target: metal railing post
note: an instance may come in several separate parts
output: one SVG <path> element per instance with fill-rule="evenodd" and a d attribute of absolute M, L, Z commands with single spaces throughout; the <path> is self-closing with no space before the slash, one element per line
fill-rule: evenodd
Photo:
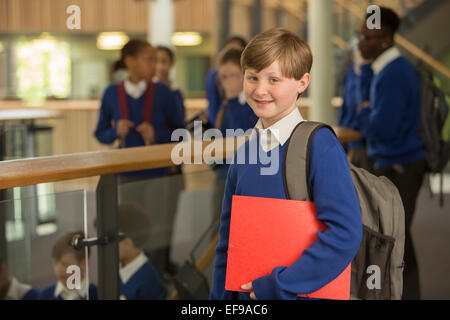
<path fill-rule="evenodd" d="M 98 238 L 106 237 L 110 239 L 117 239 L 118 229 L 118 216 L 117 212 L 118 202 L 118 191 L 117 176 L 113 174 L 101 176 L 96 190 L 97 210 L 97 234 Z M 98 298 L 101 300 L 117 300 L 119 297 L 119 269 L 118 246 L 118 241 L 112 241 L 98 246 Z"/>

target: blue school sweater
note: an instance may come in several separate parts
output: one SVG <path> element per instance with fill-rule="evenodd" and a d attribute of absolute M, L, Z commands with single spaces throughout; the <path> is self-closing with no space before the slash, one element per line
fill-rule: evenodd
<path fill-rule="evenodd" d="M 407 163 L 424 159 L 425 155 L 424 144 L 418 133 L 418 128 L 420 117 L 420 107 L 421 101 L 418 75 L 413 66 L 405 57 L 398 57 L 385 66 L 378 74 L 373 76 L 370 86 L 370 107 L 362 109 L 357 115 L 356 119 L 359 128 L 367 142 L 367 152 L 369 156 L 375 158 L 375 169 L 389 167 L 395 164 Z"/>
<path fill-rule="evenodd" d="M 149 261 L 148 261 L 143 265 L 130 277 L 126 283 L 123 283 L 122 278 L 120 281 L 120 294 L 124 296 L 128 300 L 150 300 L 163 299 L 165 290 L 161 281 L 156 271 Z"/>
<path fill-rule="evenodd" d="M 185 119 L 185 112 L 184 99 L 181 90 L 177 89 L 175 89 L 171 91 L 174 95 L 176 102 L 178 105 L 178 109 L 181 110 L 182 114 L 182 118 Z"/>
<path fill-rule="evenodd" d="M 182 110 L 176 98 L 168 86 L 160 82 L 156 82 L 151 124 L 153 125 L 155 132 L 156 144 L 171 143 L 171 135 L 174 130 L 178 128 L 184 128 L 184 110 Z M 118 84 L 112 84 L 105 89 L 102 100 L 97 127 L 95 131 L 95 137 L 102 143 L 107 144 L 111 144 L 118 138 L 116 128 L 111 123 L 113 120 L 116 124 L 120 117 L 118 98 Z M 127 94 L 127 100 L 129 108 L 129 118 L 136 126 L 131 128 L 125 139 L 125 147 L 133 147 L 144 146 L 145 142 L 135 128 L 142 123 L 142 112 L 144 104 L 145 92 L 137 100 Z M 150 177 L 159 176 L 167 174 L 168 168 L 159 168 L 157 169 L 146 170 L 124 173 L 123 175 L 129 176 Z"/>
<path fill-rule="evenodd" d="M 219 111 L 223 101 L 223 97 L 218 88 L 217 84 L 217 80 L 218 72 L 217 68 L 211 68 L 207 75 L 206 80 L 206 89 L 208 104 L 208 112 L 207 116 L 210 123 L 214 125 L 218 111 Z"/>
<path fill-rule="evenodd" d="M 353 259 L 359 248 L 362 235 L 362 225 L 359 204 L 355 189 L 350 174 L 349 165 L 342 147 L 334 135 L 327 128 L 321 128 L 314 135 L 311 148 L 311 159 L 310 174 L 307 179 L 314 201 L 318 219 L 327 225 L 328 230 L 318 233 L 318 240 L 314 242 L 310 248 L 304 251 L 302 257 L 289 267 L 281 266 L 274 268 L 271 274 L 254 280 L 253 285 L 257 299 L 297 299 L 297 294 L 307 294 L 317 290 L 338 276 L 348 265 Z M 268 156 L 273 152 L 279 152 L 279 167 L 276 175 L 260 175 L 260 169 L 271 165 L 252 164 L 248 164 L 248 151 L 249 141 L 240 148 L 246 148 L 246 164 L 232 164 L 228 173 L 220 223 L 220 241 L 216 248 L 216 252 L 211 299 L 249 299 L 249 293 L 225 291 L 225 285 L 229 231 L 232 199 L 232 195 L 241 195 L 282 199 L 286 199 L 283 181 L 283 172 L 282 165 L 288 142 L 278 148 L 269 151 Z"/>
<path fill-rule="evenodd" d="M 258 121 L 258 117 L 254 113 L 248 103 L 241 104 L 238 97 L 228 100 L 228 105 L 222 120 L 221 127 L 220 129 L 224 137 L 226 136 L 226 129 L 242 129 L 244 132 L 249 129 L 254 127 Z"/>
<path fill-rule="evenodd" d="M 32 287 L 31 289 L 26 292 L 26 294 L 19 300 L 35 300 L 39 299 L 40 293 L 41 292 L 37 289 Z"/>
<path fill-rule="evenodd" d="M 39 298 L 39 300 L 63 300 L 63 299 L 60 295 L 56 297 L 54 295 L 57 283 L 55 281 L 55 283 L 47 287 L 41 291 Z M 95 284 L 91 283 L 89 285 L 89 300 L 98 300 L 97 287 Z"/>
<path fill-rule="evenodd" d="M 223 137 L 227 137 L 226 133 L 226 129 L 232 129 L 234 130 L 241 129 L 245 132 L 249 129 L 254 128 L 258 120 L 258 118 L 254 113 L 248 103 L 241 104 L 238 97 L 228 100 L 228 105 L 222 120 L 221 127 L 220 129 L 222 133 Z M 220 165 L 216 171 L 216 176 L 219 178 L 225 178 L 227 174 L 229 166 L 228 164 Z"/>
<path fill-rule="evenodd" d="M 356 118 L 356 108 L 363 100 L 369 100 L 369 94 L 370 84 L 373 74 L 370 64 L 365 64 L 360 66 L 361 74 L 361 75 L 356 74 L 354 63 L 348 69 L 344 80 L 343 97 L 343 102 L 340 110 L 338 122 L 338 125 L 360 131 Z M 359 141 L 347 143 L 347 147 L 351 149 L 362 146 L 366 143 L 362 139 Z M 362 87 L 365 90 L 361 90 Z"/>

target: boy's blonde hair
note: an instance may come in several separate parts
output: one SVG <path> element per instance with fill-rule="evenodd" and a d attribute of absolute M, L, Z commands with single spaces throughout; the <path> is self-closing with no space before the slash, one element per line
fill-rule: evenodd
<path fill-rule="evenodd" d="M 273 28 L 255 36 L 248 44 L 244 50 L 241 57 L 241 67 L 243 72 L 249 68 L 254 69 L 258 72 L 270 66 L 274 61 L 278 60 L 281 71 L 284 77 L 300 80 L 304 74 L 310 72 L 313 60 L 311 51 L 307 43 L 299 38 L 297 35 L 284 28 Z"/>

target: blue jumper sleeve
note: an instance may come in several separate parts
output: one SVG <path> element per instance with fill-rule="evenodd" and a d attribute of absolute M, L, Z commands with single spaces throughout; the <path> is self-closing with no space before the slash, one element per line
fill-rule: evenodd
<path fill-rule="evenodd" d="M 181 109 L 181 105 L 178 103 L 174 94 L 167 86 L 161 86 L 161 94 L 158 98 L 157 104 L 162 106 L 162 109 L 164 120 L 163 122 L 159 121 L 154 123 L 156 139 L 158 143 L 167 143 L 171 142 L 171 136 L 173 131 L 178 128 L 184 128 L 184 110 Z"/>
<path fill-rule="evenodd" d="M 112 126 L 112 121 L 114 120 L 113 113 L 113 105 L 110 100 L 112 96 L 113 92 L 112 87 L 108 87 L 105 91 L 102 99 L 97 126 L 94 134 L 98 141 L 104 144 L 110 144 L 114 142 L 118 137 L 117 133 L 116 128 Z"/>
<path fill-rule="evenodd" d="M 215 119 L 220 108 L 222 104 L 222 98 L 218 89 L 216 81 L 217 74 L 218 72 L 216 68 L 212 68 L 207 75 L 206 84 L 206 89 L 208 104 L 208 112 L 207 116 L 210 123 L 215 124 Z"/>
<path fill-rule="evenodd" d="M 393 72 L 378 81 L 374 89 L 376 93 L 371 95 L 370 106 L 359 111 L 356 120 L 361 131 L 364 137 L 366 137 L 385 142 L 389 142 L 399 133 L 398 130 L 403 119 L 402 119 L 408 106 L 408 92 L 407 81 L 401 77 L 404 76 L 397 72 Z"/>
<path fill-rule="evenodd" d="M 307 294 L 317 290 L 337 277 L 351 262 L 359 249 L 362 236 L 362 225 L 359 204 L 355 189 L 351 178 L 349 166 L 342 147 L 334 136 L 328 129 L 322 128 L 317 131 L 313 138 L 311 153 L 311 167 L 308 181 L 314 200 L 317 216 L 327 227 L 326 231 L 318 232 L 318 238 L 309 249 L 305 250 L 300 258 L 289 267 L 283 266 L 276 267 L 270 275 L 259 278 L 253 281 L 253 287 L 257 299 L 296 299 L 297 294 Z"/>

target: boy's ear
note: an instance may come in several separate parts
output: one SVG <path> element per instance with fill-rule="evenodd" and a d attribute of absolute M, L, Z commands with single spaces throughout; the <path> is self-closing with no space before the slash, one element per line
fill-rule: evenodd
<path fill-rule="evenodd" d="M 298 94 L 300 94 L 304 92 L 307 88 L 310 82 L 310 75 L 309 73 L 305 73 L 299 81 L 298 86 Z"/>

